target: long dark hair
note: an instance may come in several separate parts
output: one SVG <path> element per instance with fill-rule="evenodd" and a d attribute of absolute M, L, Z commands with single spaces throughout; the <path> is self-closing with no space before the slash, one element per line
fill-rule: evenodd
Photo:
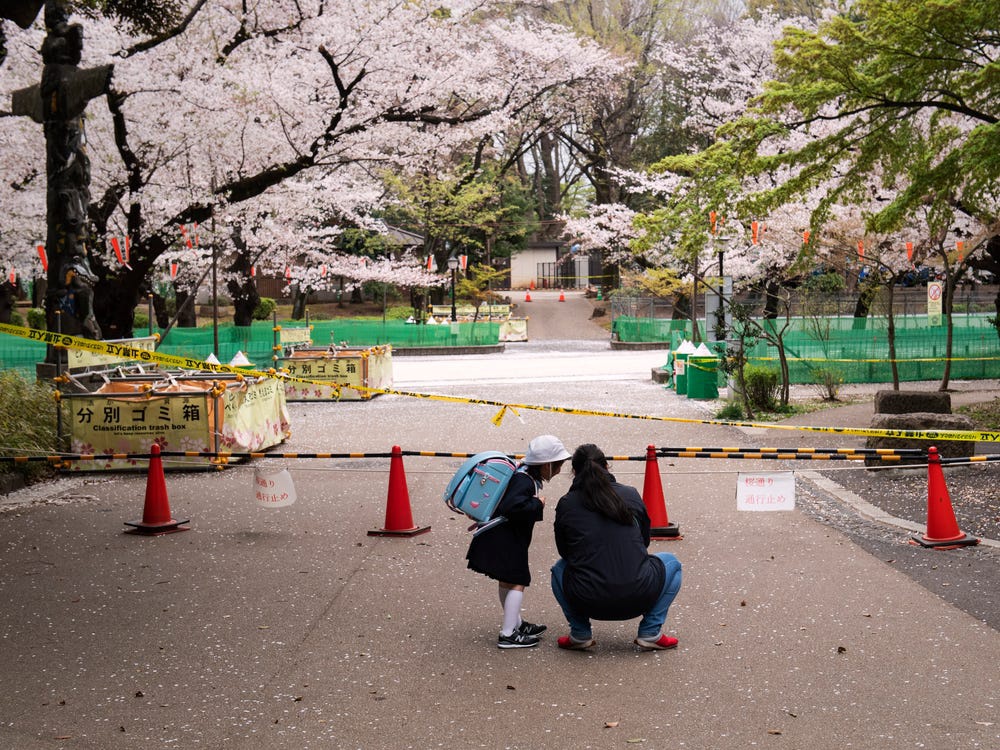
<path fill-rule="evenodd" d="M 635 519 L 630 509 L 614 490 L 605 454 L 595 444 L 584 444 L 577 448 L 572 457 L 572 466 L 576 480 L 574 484 L 582 493 L 584 506 L 590 510 L 622 524 L 632 524 Z"/>

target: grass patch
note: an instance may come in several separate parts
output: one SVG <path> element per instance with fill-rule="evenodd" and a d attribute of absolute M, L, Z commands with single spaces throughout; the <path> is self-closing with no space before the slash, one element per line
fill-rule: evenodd
<path fill-rule="evenodd" d="M 968 416 L 974 423 L 977 429 L 994 431 L 1000 428 L 1000 397 L 992 401 L 958 407 L 955 412 Z"/>
<path fill-rule="evenodd" d="M 51 454 L 57 450 L 57 441 L 55 408 L 51 387 L 27 380 L 15 371 L 0 372 L 0 432 L 3 436 L 0 453 L 7 456 Z M 13 463 L 3 462 L 0 466 L 0 475 L 20 474 L 28 483 L 52 476 L 55 470 L 46 462 Z"/>

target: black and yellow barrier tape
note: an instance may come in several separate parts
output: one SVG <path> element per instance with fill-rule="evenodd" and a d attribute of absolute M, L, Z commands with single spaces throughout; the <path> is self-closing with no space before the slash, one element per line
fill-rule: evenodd
<path fill-rule="evenodd" d="M 656 453 L 664 455 L 679 452 L 741 453 L 843 454 L 860 455 L 871 457 L 885 456 L 908 457 L 926 457 L 926 451 L 918 448 L 906 449 L 884 448 L 807 448 L 747 447 L 693 447 L 689 446 L 680 448 L 668 447 L 656 448 Z"/>
<path fill-rule="evenodd" d="M 911 430 L 806 426 L 645 415 L 544 405 L 508 403 L 500 401 L 375 388 L 353 384 L 347 387 L 367 394 L 379 394 L 463 404 L 495 406 L 501 409 L 491 420 L 498 427 L 508 411 L 529 410 L 560 414 L 731 427 L 823 433 L 869 437 L 894 438 L 942 441 L 1000 442 L 1000 431 L 950 430 Z M 97 341 L 0 323 L 0 332 L 64 348 L 73 348 L 96 353 L 128 358 L 145 363 L 154 363 L 186 370 L 196 370 L 264 378 L 270 377 L 340 389 L 340 385 L 330 381 L 320 381 L 294 377 L 273 369 L 265 371 L 242 367 L 205 362 L 197 359 L 148 351 L 113 342 Z"/>
<path fill-rule="evenodd" d="M 78 461 L 149 460 L 155 456 L 165 459 L 176 458 L 199 458 L 216 459 L 224 463 L 233 460 L 258 459 L 383 459 L 397 456 L 459 458 L 464 459 L 472 457 L 476 453 L 411 450 L 402 450 L 398 452 L 285 452 L 271 451 L 263 452 L 175 451 L 163 450 L 158 453 L 74 453 L 35 455 L 0 456 L 0 463 L 48 462 L 54 464 Z M 657 448 L 656 457 L 711 458 L 751 458 L 793 460 L 851 460 L 880 459 L 887 462 L 898 461 L 905 457 L 925 458 L 926 454 L 917 449 L 902 451 L 862 449 L 734 448 Z M 621 455 L 606 456 L 609 461 L 648 461 L 648 456 L 644 454 L 635 456 Z M 509 453 L 510 458 L 521 459 L 523 454 Z"/>

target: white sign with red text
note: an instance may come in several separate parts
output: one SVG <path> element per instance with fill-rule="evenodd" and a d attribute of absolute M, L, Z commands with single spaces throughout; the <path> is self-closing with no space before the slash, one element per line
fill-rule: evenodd
<path fill-rule="evenodd" d="M 795 488 L 793 472 L 738 473 L 737 496 L 737 511 L 786 511 L 795 509 Z"/>

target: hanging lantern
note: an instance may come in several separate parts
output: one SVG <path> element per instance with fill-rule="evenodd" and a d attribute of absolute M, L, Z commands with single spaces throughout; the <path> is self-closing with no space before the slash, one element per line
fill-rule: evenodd
<path fill-rule="evenodd" d="M 171 280 L 175 280 L 177 276 L 179 264 L 176 262 L 170 262 L 170 276 Z"/>
<path fill-rule="evenodd" d="M 468 255 L 459 255 L 460 267 L 463 272 L 467 269 L 468 263 Z"/>
<path fill-rule="evenodd" d="M 759 239 L 759 232 L 760 226 L 757 221 L 751 222 L 751 226 L 752 244 L 757 246 Z"/>
<path fill-rule="evenodd" d="M 964 259 L 964 241 L 956 241 L 956 248 L 958 256 L 958 262 L 962 263 Z"/>
<path fill-rule="evenodd" d="M 286 266 L 285 275 L 286 280 L 290 280 L 292 275 L 290 266 Z"/>
<path fill-rule="evenodd" d="M 325 278 L 327 274 L 327 267 L 325 264 L 321 265 L 321 278 Z"/>
<path fill-rule="evenodd" d="M 17 274 L 16 270 L 12 269 L 11 270 L 9 274 L 9 278 L 11 285 L 16 285 L 17 275 Z"/>
<path fill-rule="evenodd" d="M 251 278 L 255 277 L 256 273 L 256 266 L 252 265 L 250 270 L 250 274 Z"/>
<path fill-rule="evenodd" d="M 710 224 L 710 230 L 713 235 L 717 233 L 717 215 L 715 210 L 709 212 Z"/>
<path fill-rule="evenodd" d="M 906 242 L 906 246 L 907 260 L 912 262 L 913 252 L 913 242 Z"/>
<path fill-rule="evenodd" d="M 191 240 L 188 235 L 188 231 L 186 225 L 182 224 L 180 226 L 182 237 L 185 243 L 188 248 L 193 248 Z"/>
<path fill-rule="evenodd" d="M 859 240 L 857 244 L 858 252 L 858 256 L 863 262 L 865 255 L 864 243 L 863 240 Z"/>
<path fill-rule="evenodd" d="M 809 243 L 810 233 L 810 229 L 809 231 L 808 229 L 803 231 L 803 244 L 807 244 Z"/>
<path fill-rule="evenodd" d="M 37 250 L 42 266 L 44 272 L 48 272 L 48 261 L 46 251 L 44 245 L 40 244 L 37 246 Z"/>
<path fill-rule="evenodd" d="M 116 255 L 121 265 L 125 265 L 125 260 L 117 237 L 111 237 L 111 243 Z"/>

